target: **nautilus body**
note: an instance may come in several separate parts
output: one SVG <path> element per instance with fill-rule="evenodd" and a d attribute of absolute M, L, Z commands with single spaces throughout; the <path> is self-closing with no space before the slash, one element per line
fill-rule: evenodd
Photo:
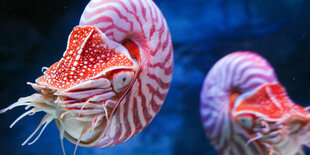
<path fill-rule="evenodd" d="M 21 115 L 11 126 L 24 117 L 41 111 L 46 113 L 40 124 L 34 132 L 23 144 L 26 144 L 42 126 L 39 135 L 31 144 L 39 137 L 46 126 L 54 119 L 61 136 L 78 145 L 88 147 L 103 147 L 112 146 L 123 142 L 134 136 L 149 124 L 158 112 L 164 101 L 171 81 L 173 62 L 173 49 L 170 34 L 165 20 L 157 6 L 150 0 L 92 0 L 86 7 L 81 17 L 79 26 L 75 27 L 69 36 L 66 50 L 60 60 L 48 68 L 44 67 L 44 74 L 33 83 L 27 83 L 40 93 L 22 98 L 7 108 L 3 109 L 1 113 L 18 106 L 25 106 L 28 111 Z"/>
<path fill-rule="evenodd" d="M 265 59 L 258 55 L 250 52 L 235 52 L 224 57 L 215 64 L 209 72 L 205 80 L 201 93 L 201 101 L 200 110 L 204 128 L 208 138 L 217 150 L 223 154 L 237 155 L 244 154 L 250 155 L 253 154 L 285 154 L 289 155 L 298 154 L 303 154 L 302 146 L 309 143 L 310 137 L 310 116 L 308 110 L 296 104 L 287 96 L 286 91 L 278 81 L 273 69 Z"/>

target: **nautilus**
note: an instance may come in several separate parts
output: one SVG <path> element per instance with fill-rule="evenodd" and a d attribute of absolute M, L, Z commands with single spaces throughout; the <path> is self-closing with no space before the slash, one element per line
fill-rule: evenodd
<path fill-rule="evenodd" d="M 224 57 L 217 62 L 210 70 L 205 79 L 201 93 L 200 111 L 203 124 L 207 137 L 216 149 L 222 154 L 238 155 L 243 154 L 249 155 L 262 154 L 281 154 L 286 155 L 303 154 L 303 145 L 308 145 L 310 138 L 310 115 L 307 109 L 295 104 L 288 96 L 284 87 L 280 84 L 272 67 L 266 60 L 257 54 L 250 52 L 235 52 Z"/>
<path fill-rule="evenodd" d="M 151 0 L 92 0 L 86 7 L 81 17 L 79 25 L 74 27 L 68 39 L 66 50 L 60 60 L 49 67 L 43 67 L 43 75 L 35 80 L 35 83 L 27 82 L 38 92 L 30 96 L 21 98 L 15 103 L 0 111 L 2 113 L 19 106 L 25 106 L 27 111 L 19 117 L 12 123 L 11 127 L 23 117 L 40 112 L 46 113 L 41 122 L 35 130 L 23 144 L 33 144 L 39 137 L 47 125 L 54 120 L 60 132 L 62 142 L 64 137 L 74 144 L 87 147 L 108 147 L 124 142 L 137 134 L 148 125 L 159 111 L 168 92 L 172 76 L 173 60 L 173 50 L 170 33 L 165 19 L 156 4 Z M 38 137 L 29 143 L 29 140 L 40 130 Z"/>

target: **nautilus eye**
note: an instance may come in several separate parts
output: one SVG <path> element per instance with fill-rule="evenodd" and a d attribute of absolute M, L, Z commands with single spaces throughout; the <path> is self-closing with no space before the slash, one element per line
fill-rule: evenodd
<path fill-rule="evenodd" d="M 215 64 L 209 72 L 205 80 L 201 93 L 201 99 L 200 110 L 204 128 L 207 136 L 211 142 L 221 154 L 239 155 L 240 154 L 303 154 L 302 146 L 308 144 L 310 140 L 310 114 L 306 109 L 296 104 L 291 101 L 282 85 L 278 81 L 273 69 L 265 59 L 255 53 L 247 52 L 235 52 L 224 57 Z"/>
<path fill-rule="evenodd" d="M 122 71 L 118 72 L 114 74 L 113 73 L 113 78 L 112 83 L 113 81 L 113 87 L 116 92 L 119 92 L 123 90 L 129 85 L 133 78 L 134 74 L 133 72 L 125 71 Z"/>
<path fill-rule="evenodd" d="M 77 145 L 89 147 L 103 147 L 112 146 L 123 142 L 134 136 L 147 126 L 156 115 L 160 109 L 168 92 L 172 74 L 173 60 L 173 51 L 169 29 L 165 20 L 157 6 L 150 0 L 120 0 L 116 1 L 92 0 L 86 7 L 81 17 L 79 26 L 74 27 L 68 39 L 67 49 L 60 60 L 49 67 L 44 67 L 44 74 L 33 83 L 27 83 L 40 93 L 22 98 L 7 108 L 0 111 L 1 114 L 17 106 L 26 106 L 27 111 L 14 121 L 11 127 L 23 117 L 42 111 L 46 113 L 38 127 L 23 144 L 27 143 L 37 132 L 42 127 L 38 137 L 28 144 L 34 143 L 48 124 L 54 120 L 60 132 L 61 139 L 65 138 Z"/>
<path fill-rule="evenodd" d="M 237 117 L 237 120 L 241 127 L 245 128 L 246 129 L 251 129 L 254 123 L 253 122 L 253 118 L 250 116 L 245 115 Z"/>

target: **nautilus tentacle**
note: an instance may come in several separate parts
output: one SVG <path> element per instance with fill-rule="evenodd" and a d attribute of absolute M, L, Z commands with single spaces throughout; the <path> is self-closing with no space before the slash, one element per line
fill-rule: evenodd
<path fill-rule="evenodd" d="M 200 110 L 204 128 L 208 138 L 218 151 L 222 154 L 230 154 L 234 155 L 241 154 L 303 154 L 302 145 L 310 142 L 310 125 L 309 114 L 307 110 L 293 103 L 287 95 L 285 90 L 278 81 L 273 69 L 264 58 L 256 54 L 249 52 L 235 52 L 224 57 L 215 64 L 209 72 L 205 80 L 201 93 L 201 99 Z"/>
<path fill-rule="evenodd" d="M 172 76 L 173 58 L 173 49 L 170 34 L 165 20 L 157 6 L 150 0 L 91 0 L 81 16 L 80 25 L 75 27 L 69 36 L 67 48 L 60 60 L 48 68 L 44 67 L 44 75 L 38 78 L 35 83 L 27 83 L 40 93 L 22 98 L 7 108 L 0 111 L 1 114 L 17 106 L 26 106 L 26 110 L 30 109 L 15 121 L 12 126 L 23 117 L 41 111 L 47 113 L 36 130 L 24 143 L 25 145 L 37 131 L 43 126 L 39 136 L 48 124 L 54 119 L 60 132 L 61 139 L 65 138 L 77 145 L 89 147 L 103 147 L 112 146 L 123 142 L 134 136 L 149 124 L 158 112 L 164 101 L 168 91 Z"/>

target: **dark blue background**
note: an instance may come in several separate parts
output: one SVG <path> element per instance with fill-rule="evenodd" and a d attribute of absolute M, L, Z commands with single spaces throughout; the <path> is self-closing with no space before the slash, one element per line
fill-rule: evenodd
<path fill-rule="evenodd" d="M 174 0 L 155 0 L 166 18 L 171 31 L 174 47 L 174 62 L 173 81 L 167 98 L 161 110 L 151 124 L 135 137 L 124 143 L 113 147 L 96 149 L 79 147 L 78 154 L 174 154 L 217 154 L 204 135 L 199 113 L 199 94 L 205 75 L 214 63 L 223 56 L 236 50 L 250 50 L 258 53 L 267 58 L 274 67 L 281 82 L 286 87 L 291 99 L 304 106 L 310 105 L 310 0 Z M 4 108 L 13 103 L 20 97 L 27 96 L 36 92 L 31 87 L 26 85 L 27 80 L 33 82 L 41 73 L 42 66 L 48 66 L 59 60 L 66 48 L 67 38 L 73 27 L 77 25 L 81 14 L 88 0 L 1 0 L 0 8 L 0 108 Z M 42 154 L 47 155 L 62 154 L 58 131 L 53 122 L 48 126 L 38 141 L 34 145 L 22 147 L 20 144 L 31 134 L 42 118 L 43 114 L 38 114 L 23 119 L 11 130 L 8 125 L 24 112 L 24 108 L 18 108 L 0 116 L 0 155 L 15 154 Z M 68 154 L 73 154 L 74 145 L 65 140 L 65 147 Z"/>

